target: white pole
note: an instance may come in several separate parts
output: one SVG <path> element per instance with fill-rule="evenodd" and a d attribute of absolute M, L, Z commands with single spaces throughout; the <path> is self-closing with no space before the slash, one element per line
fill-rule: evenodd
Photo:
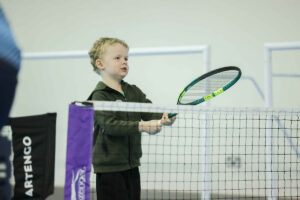
<path fill-rule="evenodd" d="M 268 200 L 276 200 L 275 192 L 273 188 L 275 183 L 274 182 L 274 176 L 273 169 L 274 169 L 272 141 L 272 122 L 270 116 L 268 119 L 268 114 L 266 121 L 266 172 L 267 183 L 266 181 L 267 189 L 267 194 Z M 271 51 L 268 47 L 266 48 L 265 49 L 265 60 L 266 64 L 265 71 L 265 106 L 270 109 L 273 105 L 272 98 L 273 100 L 272 87 L 272 56 Z"/>
<path fill-rule="evenodd" d="M 273 100 L 272 102 L 273 97 L 272 88 L 272 57 L 271 50 L 269 48 L 265 48 L 265 83 L 265 106 L 269 108 L 273 106 Z"/>
<path fill-rule="evenodd" d="M 269 49 L 270 51 L 281 50 L 293 50 L 300 49 L 300 42 L 287 42 L 283 43 L 267 43 L 264 45 L 266 49 Z"/>
<path fill-rule="evenodd" d="M 129 51 L 129 55 L 132 56 L 140 56 L 159 55 L 164 55 L 183 54 L 194 54 L 203 53 L 207 47 L 207 45 L 202 45 L 204 46 L 190 46 L 172 47 L 166 47 L 148 48 L 133 48 Z"/>
<path fill-rule="evenodd" d="M 204 73 L 211 71 L 210 70 L 210 66 L 211 62 L 210 64 L 211 56 L 211 50 L 209 45 L 205 45 L 207 46 L 203 46 L 203 57 L 204 69 Z"/>
<path fill-rule="evenodd" d="M 284 43 L 267 43 L 264 45 L 265 49 L 265 53 L 264 51 L 265 57 L 265 103 L 266 107 L 272 107 L 273 105 L 273 94 L 272 79 L 273 75 L 272 64 L 272 52 L 275 51 L 294 50 L 299 50 L 300 48 L 300 42 L 286 42 Z"/>
<path fill-rule="evenodd" d="M 293 50 L 300 49 L 300 42 L 289 42 L 287 43 L 273 43 L 265 44 L 265 100 L 265 104 L 267 108 L 273 107 L 273 94 L 272 79 L 273 75 L 272 64 L 272 51 Z M 273 146 L 272 123 L 272 116 L 268 115 L 266 123 L 266 162 L 267 174 L 268 200 L 276 200 L 278 195 L 277 187 L 277 178 L 274 170 L 275 166 L 273 150 Z"/>
<path fill-rule="evenodd" d="M 60 59 L 79 58 L 88 58 L 88 51 L 57 51 L 55 52 L 36 52 L 22 53 L 22 59 L 25 60 L 37 60 L 54 59 Z"/>
<path fill-rule="evenodd" d="M 202 191 L 202 195 L 201 199 L 205 200 L 209 200 L 211 195 L 211 162 L 210 149 L 210 145 L 209 118 L 209 114 L 205 113 L 204 115 L 203 113 L 204 123 L 204 130 L 203 135 L 204 133 L 202 145 L 203 145 L 203 156 L 202 163 L 203 161 L 202 168 L 202 184 L 203 182 Z"/>
<path fill-rule="evenodd" d="M 275 169 L 274 153 L 273 152 L 273 144 L 272 125 L 272 115 L 270 114 L 267 115 L 266 124 L 266 163 L 267 175 L 267 192 L 268 200 L 276 200 L 278 195 L 277 189 L 277 179 Z"/>
<path fill-rule="evenodd" d="M 144 56 L 163 55 L 186 54 L 196 54 L 200 53 L 203 54 L 203 61 L 204 73 L 210 71 L 210 45 L 204 45 L 202 46 L 194 46 L 172 47 L 168 47 L 146 48 L 132 48 L 129 52 L 129 56 Z M 204 132 L 203 147 L 203 153 L 204 153 L 202 169 L 203 177 L 202 199 L 209 200 L 210 198 L 210 193 L 211 187 L 210 180 L 211 180 L 210 173 L 211 175 L 210 166 L 211 159 L 210 154 L 210 145 L 209 132 L 207 128 L 205 128 Z M 88 58 L 88 51 L 63 51 L 59 52 L 53 52 L 31 53 L 26 53 L 22 54 L 22 59 L 27 60 L 35 60 L 50 59 L 83 58 Z M 205 126 L 207 127 L 209 122 L 207 114 L 204 117 L 205 122 Z M 194 106 L 192 110 L 195 110 Z"/>
<path fill-rule="evenodd" d="M 205 122 L 204 126 L 203 136 L 203 140 L 202 144 L 203 148 L 202 171 L 202 184 L 203 182 L 202 190 L 202 198 L 200 199 L 208 200 L 210 199 L 211 193 L 211 169 L 210 165 L 211 161 L 210 147 L 211 143 L 210 139 L 209 122 L 209 116 L 206 112 L 203 117 Z M 210 70 L 210 46 L 207 45 L 203 52 L 204 73 L 209 72 Z M 205 106 L 209 106 L 209 102 L 205 102 Z"/>
<path fill-rule="evenodd" d="M 192 54 L 203 53 L 203 51 L 206 51 L 207 45 L 202 45 L 204 46 L 190 46 L 172 47 L 168 47 L 146 48 L 134 48 L 130 49 L 129 54 L 129 56 L 142 56 L 159 55 L 163 55 L 184 54 Z M 87 49 L 82 51 L 67 51 L 45 52 L 41 52 L 23 53 L 22 55 L 22 59 L 27 60 L 32 60 L 53 59 L 57 59 L 78 58 L 89 58 Z"/>

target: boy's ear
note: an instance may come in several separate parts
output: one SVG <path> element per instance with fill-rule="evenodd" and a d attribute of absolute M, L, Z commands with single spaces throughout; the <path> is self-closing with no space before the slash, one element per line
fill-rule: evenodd
<path fill-rule="evenodd" d="M 97 59 L 95 63 L 97 67 L 101 70 L 105 69 L 104 68 L 103 64 L 101 59 Z"/>

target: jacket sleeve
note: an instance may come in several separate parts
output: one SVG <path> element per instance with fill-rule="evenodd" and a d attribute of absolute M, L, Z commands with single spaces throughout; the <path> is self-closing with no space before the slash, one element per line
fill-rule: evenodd
<path fill-rule="evenodd" d="M 117 116 L 115 111 L 95 111 L 94 117 L 95 119 L 94 120 L 95 126 L 99 126 L 103 131 L 104 134 L 115 136 L 122 136 L 135 135 L 140 134 L 138 130 L 138 126 L 139 122 L 137 121 L 128 121 L 124 119 L 119 119 Z M 109 99 L 105 97 L 105 94 L 100 91 L 95 91 L 97 92 L 94 92 L 91 99 L 93 100 L 100 101 L 109 101 Z"/>
<path fill-rule="evenodd" d="M 163 113 L 154 113 L 144 112 L 142 113 L 141 114 L 142 120 L 146 121 L 153 120 L 158 120 L 162 118 Z M 135 86 L 138 93 L 138 94 L 140 101 L 138 102 L 145 103 L 152 103 L 151 100 L 149 100 L 146 96 L 139 88 Z"/>

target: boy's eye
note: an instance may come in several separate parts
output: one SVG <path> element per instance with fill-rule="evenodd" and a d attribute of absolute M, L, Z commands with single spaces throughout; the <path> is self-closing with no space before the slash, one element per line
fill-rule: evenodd
<path fill-rule="evenodd" d="M 128 61 L 128 57 L 127 58 L 126 56 L 125 61 Z"/>
<path fill-rule="evenodd" d="M 116 60 L 117 58 L 117 60 L 121 58 L 119 57 L 115 57 Z"/>

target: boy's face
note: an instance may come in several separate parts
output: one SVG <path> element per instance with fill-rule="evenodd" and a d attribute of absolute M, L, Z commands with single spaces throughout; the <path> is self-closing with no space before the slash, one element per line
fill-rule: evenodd
<path fill-rule="evenodd" d="M 107 47 L 102 59 L 97 59 L 96 63 L 99 69 L 101 69 L 101 75 L 109 76 L 109 77 L 119 81 L 123 79 L 128 73 L 129 69 L 128 62 L 128 49 L 121 44 L 117 43 L 112 45 L 107 46 Z"/>

